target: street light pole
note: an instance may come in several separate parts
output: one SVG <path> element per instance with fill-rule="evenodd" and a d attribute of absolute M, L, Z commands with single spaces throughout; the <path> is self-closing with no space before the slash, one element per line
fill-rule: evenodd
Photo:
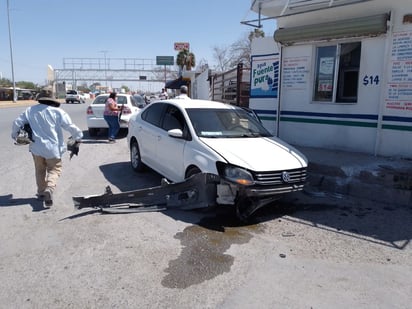
<path fill-rule="evenodd" d="M 12 75 L 13 89 L 13 102 L 15 102 L 17 101 L 16 88 L 14 74 L 13 54 L 12 43 L 11 34 L 10 15 L 9 10 L 10 12 L 9 5 L 9 0 L 7 0 L 7 9 L 8 23 L 9 41 L 10 50 L 11 64 Z"/>
<path fill-rule="evenodd" d="M 107 60 L 106 56 L 108 51 L 106 50 L 101 50 L 103 51 L 99 51 L 104 54 L 104 62 L 105 68 L 104 66 L 105 76 L 105 81 L 106 91 L 108 90 L 107 87 L 108 89 L 107 78 Z"/>

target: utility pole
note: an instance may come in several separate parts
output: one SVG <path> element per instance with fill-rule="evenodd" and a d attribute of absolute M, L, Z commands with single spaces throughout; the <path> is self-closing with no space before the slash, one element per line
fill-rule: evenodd
<path fill-rule="evenodd" d="M 105 69 L 104 67 L 105 75 L 105 82 L 106 92 L 108 91 L 107 76 L 107 58 L 106 56 L 108 51 L 106 50 L 101 50 L 103 51 L 99 51 L 104 54 L 104 61 Z"/>
<path fill-rule="evenodd" d="M 11 64 L 12 75 L 13 89 L 13 102 L 16 102 L 17 100 L 16 88 L 14 74 L 13 54 L 12 43 L 11 34 L 10 15 L 9 0 L 7 0 L 7 9 L 8 23 L 9 41 L 10 50 Z"/>

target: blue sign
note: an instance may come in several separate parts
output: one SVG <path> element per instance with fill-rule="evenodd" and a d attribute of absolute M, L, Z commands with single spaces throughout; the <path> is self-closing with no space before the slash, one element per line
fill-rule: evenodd
<path fill-rule="evenodd" d="M 251 84 L 250 97 L 258 98 L 269 97 L 276 98 L 278 97 L 279 81 L 279 53 L 274 54 L 253 56 L 252 55 L 251 74 Z"/>

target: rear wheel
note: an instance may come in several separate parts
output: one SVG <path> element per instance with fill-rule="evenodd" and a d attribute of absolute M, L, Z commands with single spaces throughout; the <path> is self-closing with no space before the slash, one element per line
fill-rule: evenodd
<path fill-rule="evenodd" d="M 132 169 L 136 172 L 140 172 L 144 171 L 145 166 L 141 159 L 139 147 L 137 141 L 133 141 L 131 144 L 130 149 L 130 158 Z"/>

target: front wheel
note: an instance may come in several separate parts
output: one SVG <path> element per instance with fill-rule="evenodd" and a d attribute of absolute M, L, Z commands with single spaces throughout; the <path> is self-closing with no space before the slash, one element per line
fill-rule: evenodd
<path fill-rule="evenodd" d="M 141 160 L 140 152 L 138 144 L 135 140 L 131 143 L 130 150 L 130 158 L 132 169 L 136 172 L 140 172 L 144 171 L 145 166 L 143 162 Z"/>
<path fill-rule="evenodd" d="M 199 168 L 195 167 L 191 167 L 187 170 L 186 175 L 186 179 L 189 178 L 194 175 L 202 173 L 201 172 L 201 170 Z"/>

